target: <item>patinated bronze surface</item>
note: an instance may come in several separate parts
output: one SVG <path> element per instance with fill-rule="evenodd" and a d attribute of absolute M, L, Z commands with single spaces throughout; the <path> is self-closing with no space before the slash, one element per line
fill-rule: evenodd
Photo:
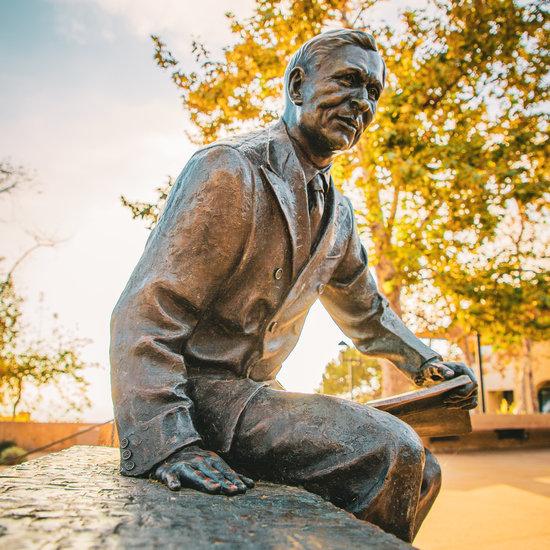
<path fill-rule="evenodd" d="M 352 147 L 372 120 L 385 82 L 385 67 L 372 37 L 361 31 L 341 30 L 321 34 L 304 45 L 293 57 L 285 74 L 286 105 L 282 119 L 271 127 L 207 146 L 196 153 L 182 171 L 113 314 L 111 354 L 113 399 L 121 444 L 121 472 L 127 476 L 151 475 L 173 489 L 186 485 L 211 493 L 235 494 L 246 491 L 255 478 L 301 485 L 410 542 L 438 492 L 440 476 L 438 465 L 409 426 L 386 412 L 333 397 L 285 392 L 275 379 L 282 363 L 297 343 L 307 312 L 317 298 L 362 353 L 387 358 L 419 385 L 467 374 L 473 382 L 449 397 L 449 406 L 471 408 L 476 404 L 476 383 L 471 371 L 459 363 L 443 363 L 440 356 L 417 339 L 404 325 L 377 290 L 367 265 L 367 256 L 359 238 L 350 201 L 336 189 L 330 175 L 331 162 L 338 153 Z"/>

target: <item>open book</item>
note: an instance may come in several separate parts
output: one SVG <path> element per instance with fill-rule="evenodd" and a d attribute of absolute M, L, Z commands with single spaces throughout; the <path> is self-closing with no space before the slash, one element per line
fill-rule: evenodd
<path fill-rule="evenodd" d="M 367 405 L 391 413 L 410 425 L 421 436 L 450 436 L 470 433 L 472 429 L 469 412 L 461 409 L 449 409 L 442 403 L 451 390 L 470 384 L 470 377 L 463 375 L 426 388 L 368 402 Z"/>

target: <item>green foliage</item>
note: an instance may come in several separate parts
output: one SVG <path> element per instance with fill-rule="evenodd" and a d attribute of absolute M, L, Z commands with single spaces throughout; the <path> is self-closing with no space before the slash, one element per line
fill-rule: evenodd
<path fill-rule="evenodd" d="M 21 299 L 15 291 L 12 278 L 9 274 L 6 279 L 0 281 L 0 408 L 8 409 L 14 418 L 21 403 L 26 388 L 38 389 L 45 386 L 54 387 L 61 395 L 61 400 L 67 410 L 80 410 L 90 403 L 85 393 L 88 383 L 81 373 L 87 365 L 79 357 L 79 341 L 63 342 L 59 335 L 54 334 L 48 343 L 41 341 L 23 342 L 21 335 L 20 316 Z M 28 403 L 27 407 L 32 407 L 32 403 Z"/>
<path fill-rule="evenodd" d="M 23 461 L 23 456 L 26 455 L 27 451 L 17 446 L 10 446 L 0 452 L 0 465 L 12 465 L 17 464 Z"/>
<path fill-rule="evenodd" d="M 26 170 L 21 166 L 17 166 L 15 165 L 7 159 L 0 160 L 0 194 L 12 191 L 16 186 L 29 180 L 29 176 Z"/>
<path fill-rule="evenodd" d="M 1 453 L 6 449 L 10 447 L 16 446 L 16 442 L 12 440 L 1 440 L 0 443 L 0 453 Z"/>
<path fill-rule="evenodd" d="M 353 394 L 353 400 L 361 403 L 365 403 L 380 396 L 381 384 L 381 368 L 376 360 L 363 355 L 354 348 L 347 348 L 339 352 L 338 359 L 328 363 L 325 368 L 320 386 L 315 390 L 319 393 L 348 398 Z"/>
<path fill-rule="evenodd" d="M 18 335 L 21 298 L 15 294 L 11 277 L 6 280 L 0 282 L 0 350 L 6 350 L 13 347 Z"/>
<path fill-rule="evenodd" d="M 153 37 L 157 65 L 170 71 L 194 130 L 193 139 L 202 145 L 230 133 L 270 123 L 282 110 L 282 74 L 290 56 L 300 44 L 326 28 L 340 26 L 362 28 L 367 20 L 387 64 L 387 82 L 375 121 L 354 151 L 340 159 L 332 169 L 333 177 L 354 197 L 360 229 L 369 243 L 370 263 L 375 267 L 379 286 L 399 314 L 404 303 L 420 327 L 445 329 L 458 341 L 474 329 L 501 346 L 516 346 L 523 338 L 548 339 L 547 254 L 548 145 L 546 104 L 548 97 L 548 6 L 537 1 L 491 0 L 434 0 L 426 10 L 407 10 L 396 29 L 372 21 L 369 10 L 373 2 L 362 3 L 345 0 L 322 0 L 288 3 L 277 0 L 257 0 L 254 15 L 242 22 L 227 14 L 235 39 L 216 60 L 201 43 L 192 43 L 197 68 L 182 67 L 158 37 Z M 154 224 L 153 204 L 132 204 L 133 215 Z M 430 301 L 433 311 L 426 315 Z"/>
<path fill-rule="evenodd" d="M 169 192 L 174 182 L 173 177 L 168 177 L 166 183 L 155 190 L 157 195 L 156 201 L 153 203 L 149 203 L 140 201 L 136 202 L 132 202 L 125 197 L 121 196 L 122 205 L 130 210 L 133 219 L 140 219 L 144 221 L 148 229 L 152 229 L 154 226 L 163 208 Z"/>

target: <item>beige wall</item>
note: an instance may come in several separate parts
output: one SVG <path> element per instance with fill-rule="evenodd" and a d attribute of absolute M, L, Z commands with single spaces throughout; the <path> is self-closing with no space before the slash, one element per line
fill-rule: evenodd
<path fill-rule="evenodd" d="M 57 440 L 73 436 L 47 449 L 47 452 L 55 451 L 78 445 L 118 446 L 118 439 L 112 423 L 103 425 L 78 423 L 49 423 L 27 422 L 0 422 L 0 441 L 9 440 L 15 441 L 17 445 L 28 451 L 36 449 Z M 72 436 L 73 434 L 95 426 L 95 428 L 80 435 Z"/>

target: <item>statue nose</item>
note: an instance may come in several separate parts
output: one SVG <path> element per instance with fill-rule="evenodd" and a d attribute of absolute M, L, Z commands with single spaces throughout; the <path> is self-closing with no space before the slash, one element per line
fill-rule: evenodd
<path fill-rule="evenodd" d="M 361 115 L 368 111 L 372 111 L 370 103 L 368 99 L 368 91 L 364 90 L 359 91 L 351 101 L 358 110 Z"/>

